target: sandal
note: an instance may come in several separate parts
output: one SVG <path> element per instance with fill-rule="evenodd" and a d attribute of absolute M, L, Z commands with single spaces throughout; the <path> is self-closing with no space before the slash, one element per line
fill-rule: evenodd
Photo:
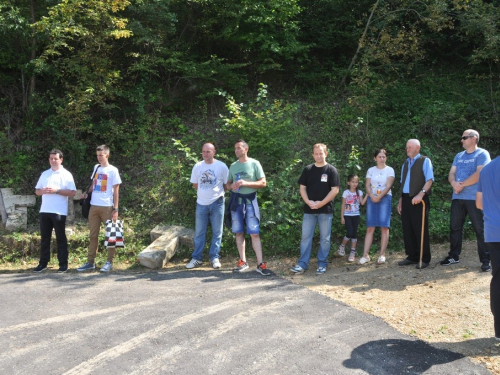
<path fill-rule="evenodd" d="M 377 261 L 377 264 L 383 264 L 387 261 L 386 260 L 385 256 L 380 256 Z"/>
<path fill-rule="evenodd" d="M 358 264 L 361 264 L 362 265 L 369 262 L 370 261 L 370 257 L 368 256 L 369 257 L 364 257 L 364 256 L 359 260 Z"/>

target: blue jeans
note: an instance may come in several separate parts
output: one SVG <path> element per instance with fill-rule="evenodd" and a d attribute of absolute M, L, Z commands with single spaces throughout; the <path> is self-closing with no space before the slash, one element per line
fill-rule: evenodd
<path fill-rule="evenodd" d="M 210 261 L 212 261 L 216 258 L 219 258 L 223 230 L 224 208 L 224 201 L 223 197 L 219 197 L 216 201 L 209 205 L 203 205 L 197 204 L 196 209 L 196 217 L 195 232 L 193 240 L 194 240 L 194 250 L 192 254 L 192 258 L 201 261 L 205 245 L 206 235 L 209 221 L 212 228 L 212 239 L 209 254 Z"/>
<path fill-rule="evenodd" d="M 317 223 L 319 225 L 320 235 L 320 246 L 318 252 L 318 267 L 327 267 L 328 263 L 327 259 L 330 249 L 331 226 L 333 217 L 333 214 L 303 214 L 302 233 L 302 237 L 300 247 L 301 255 L 297 264 L 305 270 L 308 269 L 308 266 L 311 255 L 312 247 L 312 242 L 316 225 Z"/>
<path fill-rule="evenodd" d="M 480 262 L 485 262 L 490 260 L 489 252 L 484 241 L 484 231 L 483 212 L 476 207 L 474 200 L 453 199 L 451 207 L 450 228 L 450 248 L 449 255 L 459 259 L 462 248 L 462 243 L 463 227 L 466 219 L 466 215 L 468 215 L 476 234 L 477 246 L 477 250 Z"/>

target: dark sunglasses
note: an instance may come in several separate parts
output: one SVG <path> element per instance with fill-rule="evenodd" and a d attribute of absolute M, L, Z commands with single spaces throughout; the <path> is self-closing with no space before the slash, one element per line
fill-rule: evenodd
<path fill-rule="evenodd" d="M 474 135 L 470 135 L 466 136 L 462 136 L 461 138 L 462 140 L 466 140 L 466 139 L 474 137 Z"/>

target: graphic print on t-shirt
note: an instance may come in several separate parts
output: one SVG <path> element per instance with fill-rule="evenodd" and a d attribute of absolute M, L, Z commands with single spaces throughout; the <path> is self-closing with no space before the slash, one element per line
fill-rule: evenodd
<path fill-rule="evenodd" d="M 211 189 L 216 185 L 217 181 L 217 179 L 215 175 L 215 171 L 211 169 L 207 169 L 202 172 L 200 176 L 200 181 L 199 188 L 202 189 Z"/>
<path fill-rule="evenodd" d="M 322 174 L 321 178 L 321 182 L 327 182 L 328 180 L 328 175 L 326 174 Z"/>
<path fill-rule="evenodd" d="M 106 174 L 101 173 L 97 174 L 95 179 L 94 180 L 94 184 L 93 191 L 96 192 L 106 192 L 107 190 L 107 185 L 108 175 Z"/>
<path fill-rule="evenodd" d="M 456 180 L 460 182 L 462 182 L 472 175 L 477 169 L 476 164 L 476 158 L 474 157 L 467 159 L 465 157 L 457 161 Z"/>
<path fill-rule="evenodd" d="M 354 194 L 350 193 L 345 197 L 345 201 L 344 214 L 350 215 L 351 214 L 355 215 L 359 215 L 360 209 L 360 196 L 358 196 L 355 192 Z"/>

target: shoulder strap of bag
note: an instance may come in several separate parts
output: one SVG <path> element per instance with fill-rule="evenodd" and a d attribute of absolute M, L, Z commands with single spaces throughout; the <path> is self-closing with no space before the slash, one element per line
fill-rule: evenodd
<path fill-rule="evenodd" d="M 96 173 L 97 175 L 97 171 L 100 165 L 101 164 L 96 164 L 94 168 L 93 175 L 91 179 L 92 181 L 91 183 L 86 190 L 88 193 L 89 188 L 91 187 L 93 183 L 93 178 L 94 180 Z"/>
<path fill-rule="evenodd" d="M 92 179 L 93 180 L 95 176 L 100 165 L 101 164 L 96 164 L 94 168 Z"/>

